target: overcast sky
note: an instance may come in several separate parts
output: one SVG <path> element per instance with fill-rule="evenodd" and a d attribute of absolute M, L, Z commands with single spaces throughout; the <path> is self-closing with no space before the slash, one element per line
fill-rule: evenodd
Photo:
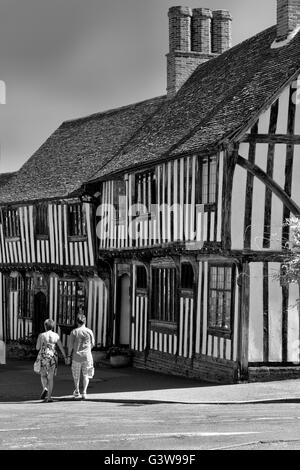
<path fill-rule="evenodd" d="M 276 0 L 188 0 L 183 2 L 171 0 L 0 0 L 0 80 L 5 81 L 7 88 L 7 101 L 5 105 L 0 104 L 0 143 L 1 149 L 0 172 L 16 171 L 63 121 L 165 94 L 166 84 L 166 54 L 168 50 L 168 7 L 179 5 L 230 10 L 233 16 L 233 45 L 276 23 Z"/>

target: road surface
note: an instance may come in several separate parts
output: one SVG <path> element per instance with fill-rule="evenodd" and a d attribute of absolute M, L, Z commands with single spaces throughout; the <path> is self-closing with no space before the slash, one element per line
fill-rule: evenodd
<path fill-rule="evenodd" d="M 0 403 L 0 450 L 7 450 L 163 450 L 223 450 L 264 449 L 272 450 L 287 449 L 300 449 L 300 404 L 285 404 L 227 405 L 136 404 L 109 403 L 93 401 L 76 401 L 69 400 L 50 403 L 30 402 Z"/>

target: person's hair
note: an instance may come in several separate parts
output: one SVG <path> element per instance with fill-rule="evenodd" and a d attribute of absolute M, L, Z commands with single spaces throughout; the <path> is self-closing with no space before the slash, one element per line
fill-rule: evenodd
<path fill-rule="evenodd" d="M 46 331 L 53 330 L 55 325 L 55 322 L 53 320 L 49 319 L 48 319 L 46 320 L 45 320 L 44 324 Z"/>
<path fill-rule="evenodd" d="M 83 314 L 78 314 L 76 320 L 77 324 L 82 325 L 86 323 L 86 316 Z"/>

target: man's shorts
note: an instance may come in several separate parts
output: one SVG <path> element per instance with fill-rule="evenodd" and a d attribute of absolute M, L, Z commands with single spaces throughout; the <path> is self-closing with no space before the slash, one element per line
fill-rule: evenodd
<path fill-rule="evenodd" d="M 89 378 L 92 378 L 94 374 L 94 368 L 92 363 L 88 361 L 82 362 L 77 362 L 73 360 L 71 368 L 73 377 L 75 381 L 81 380 L 80 379 L 80 374 Z"/>

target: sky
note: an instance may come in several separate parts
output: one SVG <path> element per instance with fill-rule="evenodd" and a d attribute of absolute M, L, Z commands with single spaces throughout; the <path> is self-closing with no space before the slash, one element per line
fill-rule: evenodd
<path fill-rule="evenodd" d="M 168 50 L 168 9 L 172 6 L 207 7 L 213 9 L 229 9 L 233 17 L 233 45 L 276 23 L 276 0 L 187 0 L 183 2 L 179 0 L 0 0 L 0 81 L 6 84 L 6 104 L 0 103 L 0 173 L 18 170 L 63 121 L 80 117 L 162 95 L 166 93 L 166 54 Z"/>

